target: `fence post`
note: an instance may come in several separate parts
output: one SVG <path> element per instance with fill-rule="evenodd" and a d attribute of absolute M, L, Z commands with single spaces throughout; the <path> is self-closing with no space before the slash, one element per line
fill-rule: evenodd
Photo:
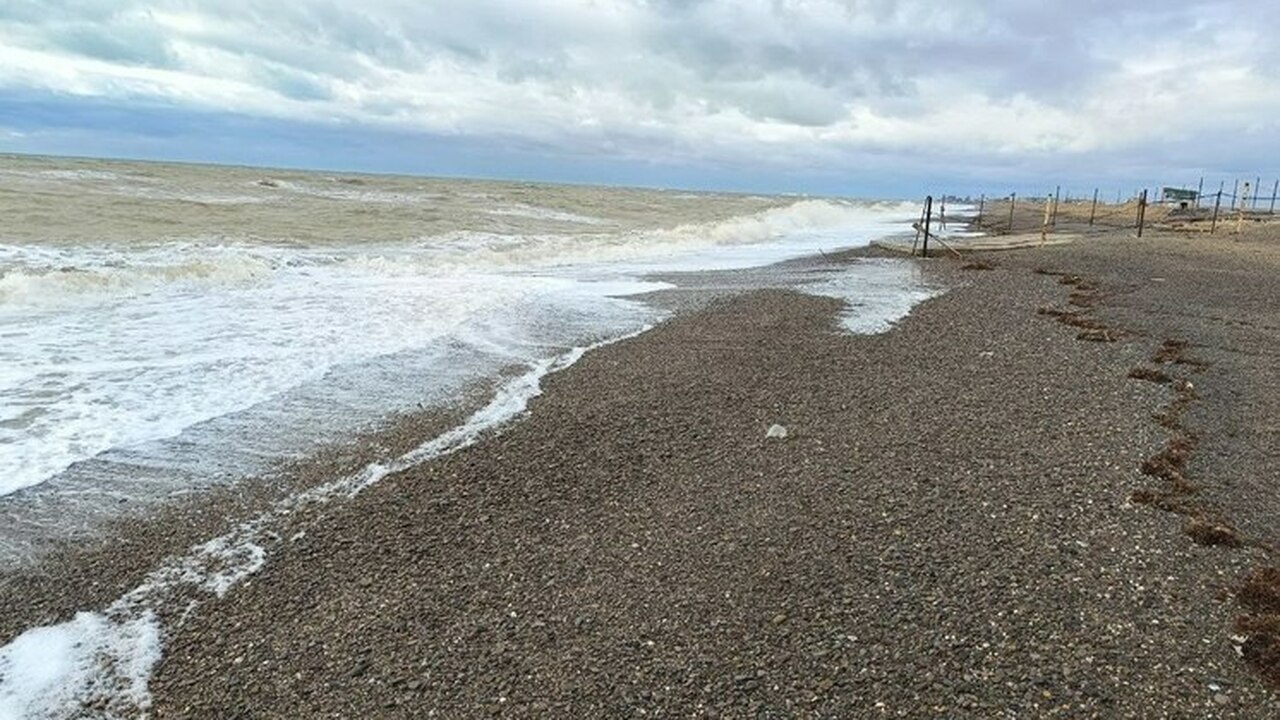
<path fill-rule="evenodd" d="M 1139 198 L 1137 228 L 1137 236 L 1141 239 L 1143 232 L 1145 217 L 1145 212 L 1147 204 L 1147 191 L 1144 187 Z"/>
<path fill-rule="evenodd" d="M 1060 185 L 1055 187 L 1055 193 L 1053 197 L 1051 223 L 1055 228 L 1058 211 L 1061 189 Z"/>
<path fill-rule="evenodd" d="M 1200 207 L 1200 196 L 1202 195 L 1203 191 L 1204 178 L 1201 176 L 1199 181 L 1198 188 L 1195 200 L 1194 208 L 1197 209 Z"/>
<path fill-rule="evenodd" d="M 1216 194 L 1216 199 L 1212 217 L 1210 234 L 1215 233 L 1222 196 L 1222 190 L 1219 190 Z"/>
<path fill-rule="evenodd" d="M 1091 212 L 1089 221 L 1089 225 L 1093 226 L 1095 221 L 1097 204 L 1098 200 L 1098 190 L 1099 189 L 1095 188 L 1091 209 Z"/>
<path fill-rule="evenodd" d="M 1277 179 L 1273 187 L 1273 192 L 1271 198 L 1269 213 L 1274 215 L 1275 209 L 1275 205 L 1276 201 L 1277 191 L 1280 191 L 1280 179 Z"/>
<path fill-rule="evenodd" d="M 1251 209 L 1256 209 L 1260 186 L 1260 177 L 1257 177 L 1253 186 L 1253 196 Z"/>
<path fill-rule="evenodd" d="M 1246 181 L 1243 187 L 1241 196 L 1238 204 L 1237 213 L 1236 234 L 1242 233 L 1245 211 L 1245 205 L 1249 202 L 1250 190 L 1250 184 Z"/>
<path fill-rule="evenodd" d="M 1231 195 L 1231 202 L 1230 209 L 1235 209 L 1237 202 L 1239 194 L 1239 179 L 1236 179 L 1233 187 L 1233 191 Z"/>
<path fill-rule="evenodd" d="M 1046 199 L 1041 232 L 1041 246 L 1046 241 L 1048 232 L 1052 219 L 1052 214 L 1055 208 L 1055 195 L 1048 195 Z"/>
<path fill-rule="evenodd" d="M 933 199 L 931 195 L 927 195 L 925 203 L 925 220 L 923 236 L 922 257 L 928 258 L 928 246 L 930 230 L 930 226 L 932 218 L 932 205 Z"/>
<path fill-rule="evenodd" d="M 985 193 L 980 195 L 980 205 L 978 211 L 975 225 L 976 224 L 980 225 L 985 205 Z"/>

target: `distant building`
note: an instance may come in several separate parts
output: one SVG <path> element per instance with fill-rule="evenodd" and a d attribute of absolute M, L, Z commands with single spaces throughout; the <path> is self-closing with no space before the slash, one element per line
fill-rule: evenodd
<path fill-rule="evenodd" d="M 1163 201 L 1177 203 L 1182 208 L 1187 208 L 1192 204 L 1197 202 L 1199 195 L 1198 191 L 1171 187 L 1164 187 L 1161 192 Z"/>

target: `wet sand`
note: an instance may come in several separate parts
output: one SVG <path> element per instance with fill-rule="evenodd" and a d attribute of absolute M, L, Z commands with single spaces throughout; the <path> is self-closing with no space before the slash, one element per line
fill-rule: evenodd
<path fill-rule="evenodd" d="M 253 580 L 204 605 L 170 638 L 152 685 L 156 717 L 688 716 L 1275 717 L 1280 703 L 1242 654 L 1258 659 L 1264 632 L 1240 633 L 1241 581 L 1272 562 L 1280 533 L 1277 351 L 1280 243 L 1263 236 L 1211 240 L 1114 232 L 1071 245 L 990 255 L 986 271 L 941 258 L 923 264 L 950 292 L 925 303 L 889 334 L 853 337 L 838 328 L 839 302 L 780 290 L 705 289 L 678 317 L 643 335 L 596 351 L 549 379 L 527 418 L 469 448 L 389 478 L 358 496 L 296 517 Z M 147 562 L 104 544 L 90 565 L 72 553 L 0 586 L 0 604 L 38 598 L 3 620 L 0 639 L 110 598 L 147 570 Z M 189 530 L 152 531 L 149 555 L 184 547 Z M 235 508 L 215 503 L 204 510 L 216 520 Z M 788 428 L 785 440 L 764 437 L 775 422 Z"/>

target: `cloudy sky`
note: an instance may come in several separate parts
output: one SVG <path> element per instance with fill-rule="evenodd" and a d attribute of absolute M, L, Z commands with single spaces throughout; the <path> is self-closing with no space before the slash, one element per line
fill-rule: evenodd
<path fill-rule="evenodd" d="M 0 4 L 0 151 L 111 156 L 611 183 L 913 196 L 925 188 L 962 192 L 1036 190 L 1058 181 L 1082 191 L 1095 185 L 1113 189 L 1279 173 L 1280 43 L 1259 14 L 1235 1 L 1136 3 L 1089 0 L 451 0 L 3 0 Z"/>

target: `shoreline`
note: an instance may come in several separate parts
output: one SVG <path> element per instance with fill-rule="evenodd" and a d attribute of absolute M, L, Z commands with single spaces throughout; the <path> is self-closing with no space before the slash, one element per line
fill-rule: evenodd
<path fill-rule="evenodd" d="M 397 456 L 411 448 L 415 437 L 421 441 L 439 432 L 425 433 L 425 428 L 448 428 L 460 424 L 469 414 L 483 406 L 503 381 L 521 369 L 514 364 L 491 377 L 480 379 L 463 386 L 460 393 L 442 402 L 421 405 L 418 410 L 393 414 L 354 434 L 328 440 L 309 453 L 296 457 L 285 456 L 258 472 L 231 480 L 211 480 L 191 489 L 174 490 L 152 497 L 130 498 L 131 505 L 115 513 L 95 507 L 76 520 L 77 529 L 70 535 L 57 535 L 39 527 L 39 520 L 29 535 L 18 538 L 21 544 L 33 548 L 12 559 L 0 559 L 0 588 L 12 576 L 30 573 L 46 562 L 62 562 L 58 558 L 87 552 L 95 546 L 110 545 L 114 537 L 150 520 L 155 515 L 188 514 L 186 521 L 164 520 L 163 524 L 189 524 L 191 513 L 201 514 L 200 506 L 237 506 L 242 516 L 245 508 L 265 507 L 269 498 L 279 499 L 320 484 L 323 477 L 347 474 L 378 460 Z M 856 258 L 894 257 L 867 246 L 824 254 L 797 257 L 764 266 L 718 270 L 659 272 L 636 276 L 642 281 L 668 282 L 675 287 L 620 297 L 639 302 L 663 313 L 676 314 L 694 312 L 718 298 L 756 288 L 802 284 L 807 273 L 827 271 Z M 57 505 L 73 501 L 50 490 L 42 484 L 4 496 L 17 502 L 47 505 L 39 510 L 47 517 L 66 517 L 71 510 Z M 0 637 L 7 630 L 0 620 Z M 205 526 L 203 535 L 216 534 Z"/>
<path fill-rule="evenodd" d="M 998 256 L 994 273 L 963 271 L 945 261 L 922 262 L 926 273 L 945 275 L 950 294 L 925 303 L 886 336 L 842 336 L 835 325 L 839 301 L 773 290 L 707 296 L 647 334 L 596 351 L 549 379 L 531 414 L 472 448 L 389 478 L 362 496 L 324 509 L 326 517 L 240 588 L 203 606 L 168 644 L 153 684 L 159 717 L 237 708 L 245 712 L 412 714 L 413 708 L 468 714 L 495 708 L 615 712 L 642 707 L 678 713 L 724 701 L 726 712 L 861 713 L 942 707 L 972 715 L 1014 706 L 1041 713 L 1065 703 L 1069 713 L 1165 706 L 1265 717 L 1275 706 L 1225 640 L 1232 607 L 1211 601 L 1212 578 L 1243 575 L 1257 550 L 1227 555 L 1186 542 L 1173 518 L 1127 501 L 1146 479 L 1137 468 L 1165 441 L 1165 431 L 1146 417 L 1168 399 L 1161 387 L 1125 377 L 1171 329 L 1158 324 L 1118 343 L 1083 343 L 1034 311 L 1066 305 L 1069 289 L 1030 268 L 1114 277 L 1115 248 L 1090 244 Z M 1019 636 L 1011 644 L 964 614 L 981 598 L 996 612 L 988 619 Z M 111 580 L 80 578 L 80 606 L 114 598 Z M 1151 324 L 1149 311 L 1100 305 L 1098 312 L 1127 325 Z M 1243 533 L 1266 533 L 1265 521 L 1223 502 Z M 71 558 L 62 570 L 32 573 L 31 583 L 64 582 L 75 572 Z M 1141 295 L 1109 277 L 1095 280 L 1105 293 Z M 763 438 L 772 421 L 794 430 L 781 444 Z M 1191 678 L 1156 671 L 1175 662 L 1201 669 Z M 27 586 L 0 579 L 0 598 L 17 598 Z M 1064 573 L 1073 577 L 1065 605 L 1052 603 Z M 4 641 L 27 626 L 10 615 L 0 632 Z M 1163 619 L 1168 637 L 1152 637 L 1144 622 Z M 1226 681 L 1227 692 L 1202 692 L 1208 677 Z M 405 431 L 419 439 L 433 434 L 429 420 Z M 733 602 L 715 599 L 734 588 L 751 591 Z M 64 617 L 49 606 L 27 617 Z M 1195 470 L 1216 456 L 1196 454 Z M 234 667 L 264 668 L 256 678 Z"/>
<path fill-rule="evenodd" d="M 133 666 L 153 653 L 152 647 L 128 647 L 137 640 L 133 625 L 154 612 L 161 635 L 213 595 L 217 597 L 255 573 L 281 538 L 271 527 L 288 524 L 305 525 L 315 517 L 309 498 L 327 485 L 339 485 L 374 468 L 390 466 L 466 425 L 467 416 L 480 411 L 519 373 L 514 370 L 489 382 L 478 382 L 450 403 L 396 416 L 377 429 L 334 442 L 301 459 L 284 461 L 266 472 L 135 505 L 72 535 L 45 542 L 35 554 L 0 570 L 0 602 L 14 609 L 0 617 L 0 648 L 31 631 L 56 632 L 67 648 L 101 645 L 96 651 L 115 657 L 112 664 Z M 696 312 L 717 298 L 761 287 L 812 283 L 812 273 L 836 274 L 853 259 L 880 255 L 868 247 L 858 247 L 832 255 L 802 256 L 764 266 L 721 270 L 673 272 L 644 277 L 680 285 L 629 297 L 671 316 Z M 107 707 L 127 715 L 115 692 L 79 699 L 98 709 Z M 106 679 L 105 686 L 136 683 L 137 678 Z M 20 667 L 27 661 L 19 653 L 7 661 Z M 85 615 L 97 617 L 108 626 L 100 629 Z M 0 681 L 5 673 L 6 658 L 0 655 Z M 499 419 L 497 433 L 510 421 Z M 628 335 L 603 343 L 626 341 Z"/>

